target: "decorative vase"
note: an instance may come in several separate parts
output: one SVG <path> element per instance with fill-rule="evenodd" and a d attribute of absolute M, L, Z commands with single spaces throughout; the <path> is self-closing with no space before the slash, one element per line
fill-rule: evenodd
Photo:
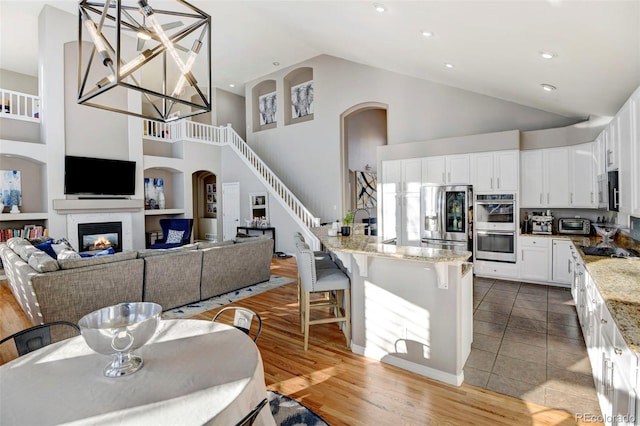
<path fill-rule="evenodd" d="M 351 230 L 350 226 L 341 226 L 341 232 L 342 236 L 350 236 Z"/>
<path fill-rule="evenodd" d="M 165 209 L 165 199 L 164 192 L 162 191 L 160 191 L 158 195 L 158 205 L 159 209 Z"/>

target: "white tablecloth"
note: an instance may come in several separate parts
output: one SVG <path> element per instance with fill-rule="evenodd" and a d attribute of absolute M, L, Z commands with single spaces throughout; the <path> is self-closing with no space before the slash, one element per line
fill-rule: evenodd
<path fill-rule="evenodd" d="M 136 351 L 144 360 L 143 368 L 131 375 L 117 378 L 103 377 L 103 368 L 112 358 L 92 351 L 80 336 L 51 345 L 21 357 L 0 367 L 0 424 L 4 426 L 15 425 L 81 424 L 180 425 L 234 425 L 267 395 L 262 362 L 259 352 L 253 341 L 237 329 L 222 324 L 196 320 L 162 320 L 152 340 Z M 256 424 L 276 425 L 267 404 L 261 412 Z"/>

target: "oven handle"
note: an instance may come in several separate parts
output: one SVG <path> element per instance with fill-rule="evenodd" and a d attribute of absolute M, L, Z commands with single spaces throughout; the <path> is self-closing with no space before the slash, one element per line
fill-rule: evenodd
<path fill-rule="evenodd" d="M 510 200 L 477 200 L 474 202 L 478 205 L 488 205 L 505 204 L 509 204 L 514 205 L 516 201 Z"/>
<path fill-rule="evenodd" d="M 515 232 L 513 231 L 499 231 L 489 230 L 487 231 L 483 230 L 479 230 L 478 229 L 477 234 L 482 235 L 514 235 L 515 237 Z"/>

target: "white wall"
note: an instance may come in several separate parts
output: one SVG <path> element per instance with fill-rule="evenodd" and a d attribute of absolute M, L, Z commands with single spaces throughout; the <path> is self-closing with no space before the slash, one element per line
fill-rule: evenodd
<path fill-rule="evenodd" d="M 375 173 L 377 171 L 376 148 L 387 143 L 386 133 L 387 131 L 386 111 L 382 109 L 368 109 L 351 115 L 345 119 L 346 131 L 346 139 L 348 146 L 348 166 L 350 170 L 365 170 L 366 165 L 372 167 L 370 171 Z"/>
<path fill-rule="evenodd" d="M 223 126 L 230 124 L 239 136 L 246 140 L 246 127 L 245 104 L 245 98 L 227 91 L 219 89 L 215 89 L 215 105 L 216 123 L 213 123 L 214 125 Z"/>
<path fill-rule="evenodd" d="M 286 68 L 247 83 L 245 93 L 248 129 L 247 134 L 248 143 L 293 191 L 309 210 L 325 221 L 340 216 L 342 195 L 340 152 L 340 114 L 356 104 L 367 102 L 380 102 L 388 105 L 388 144 L 393 145 L 416 141 L 517 129 L 526 130 L 565 126 L 576 122 L 576 120 L 479 94 L 355 63 L 322 54 L 293 67 Z M 293 68 L 312 67 L 314 79 L 314 120 L 284 127 L 283 99 L 289 94 L 283 93 L 283 79 Z M 253 103 L 252 88 L 265 79 L 274 79 L 277 83 L 278 111 L 276 128 L 257 132 L 251 130 Z"/>

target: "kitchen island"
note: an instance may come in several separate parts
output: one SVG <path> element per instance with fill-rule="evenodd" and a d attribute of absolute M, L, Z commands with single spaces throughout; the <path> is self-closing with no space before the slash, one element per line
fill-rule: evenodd
<path fill-rule="evenodd" d="M 352 335 L 351 348 L 354 353 L 385 362 L 421 375 L 455 385 L 460 385 L 464 379 L 463 368 L 471 349 L 473 320 L 473 281 L 472 264 L 468 262 L 472 252 L 464 251 L 398 246 L 380 243 L 377 237 L 359 235 L 328 237 L 328 226 L 311 229 L 328 251 L 332 252 L 342 263 L 349 274 L 351 282 Z"/>

